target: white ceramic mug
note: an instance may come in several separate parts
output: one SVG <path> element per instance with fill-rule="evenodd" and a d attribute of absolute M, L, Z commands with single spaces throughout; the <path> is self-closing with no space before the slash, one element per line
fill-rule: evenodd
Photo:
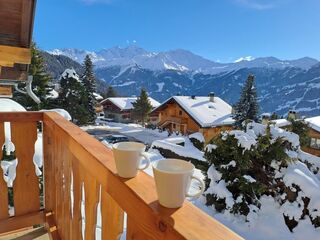
<path fill-rule="evenodd" d="M 175 159 L 167 159 L 163 160 L 160 160 L 153 163 L 153 170 L 154 176 L 159 202 L 162 206 L 169 208 L 177 208 L 182 206 L 184 201 L 186 197 L 199 197 L 203 193 L 205 186 L 203 181 L 199 178 L 193 175 L 195 167 L 192 163 L 183 160 Z M 192 179 L 197 180 L 200 184 L 200 190 L 193 194 L 189 193 L 190 184 Z"/>
<path fill-rule="evenodd" d="M 136 142 L 121 142 L 113 145 L 113 152 L 117 170 L 119 176 L 125 178 L 131 178 L 136 176 L 138 171 L 139 170 L 143 170 L 145 169 L 150 165 L 150 161 L 146 154 L 145 155 L 145 150 L 146 146 L 144 144 Z M 143 157 L 146 161 L 146 165 L 142 167 L 140 165 L 141 160 Z"/>

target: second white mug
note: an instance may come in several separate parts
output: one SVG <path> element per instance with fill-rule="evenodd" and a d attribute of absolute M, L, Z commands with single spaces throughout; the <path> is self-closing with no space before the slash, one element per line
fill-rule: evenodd
<path fill-rule="evenodd" d="M 203 181 L 199 178 L 193 175 L 195 167 L 192 163 L 183 160 L 175 159 L 166 159 L 164 160 L 159 160 L 153 163 L 153 170 L 157 193 L 160 204 L 168 208 L 177 208 L 182 206 L 184 201 L 186 197 L 199 197 L 203 193 L 205 186 Z M 196 180 L 200 183 L 200 187 L 199 191 L 193 194 L 189 193 L 190 184 L 192 179 Z"/>
<path fill-rule="evenodd" d="M 150 161 L 148 157 L 145 153 L 146 146 L 144 144 L 136 142 L 121 142 L 113 145 L 113 152 L 117 170 L 120 177 L 127 178 L 131 178 L 136 176 L 138 171 L 139 170 L 143 170 L 145 169 L 150 165 Z M 146 165 L 142 167 L 140 165 L 142 159 L 146 159 Z"/>

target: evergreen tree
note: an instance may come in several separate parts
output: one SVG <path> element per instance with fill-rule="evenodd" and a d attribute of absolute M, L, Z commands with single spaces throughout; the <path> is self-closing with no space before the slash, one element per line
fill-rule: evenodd
<path fill-rule="evenodd" d="M 79 77 L 73 69 L 66 69 L 62 75 L 60 81 L 60 85 L 61 85 L 59 94 L 58 101 L 59 106 L 69 112 L 73 119 L 73 122 L 79 125 L 88 124 L 90 117 L 87 110 L 87 105 L 86 92 L 84 86 L 80 83 Z"/>
<path fill-rule="evenodd" d="M 270 120 L 274 120 L 279 119 L 279 116 L 274 112 L 273 112 L 270 118 Z"/>
<path fill-rule="evenodd" d="M 308 134 L 309 128 L 308 124 L 301 120 L 291 120 L 291 125 L 289 128 L 289 130 L 298 135 L 299 135 L 300 145 L 303 147 L 308 146 L 310 143 L 310 138 Z"/>
<path fill-rule="evenodd" d="M 136 102 L 133 103 L 133 108 L 132 112 L 133 118 L 139 121 L 144 125 L 148 117 L 148 116 L 152 109 L 152 106 L 149 100 L 148 95 L 145 89 L 141 89 L 141 93 Z"/>
<path fill-rule="evenodd" d="M 117 97 L 118 94 L 116 92 L 112 86 L 109 86 L 105 94 L 105 98 L 113 97 Z"/>
<path fill-rule="evenodd" d="M 313 163 L 307 161 L 304 157 L 300 158 L 298 153 L 301 151 L 297 145 L 295 139 L 290 137 L 284 137 L 283 130 L 271 125 L 267 126 L 251 122 L 247 124 L 247 131 L 236 130 L 229 132 L 224 132 L 212 140 L 205 150 L 205 157 L 208 162 L 209 166 L 205 179 L 207 191 L 205 192 L 206 202 L 207 206 L 214 206 L 218 212 L 227 212 L 238 215 L 238 214 L 246 216 L 246 221 L 255 221 L 251 214 L 257 214 L 261 209 L 261 199 L 267 196 L 273 198 L 274 202 L 284 207 L 278 209 L 286 209 L 286 206 L 290 205 L 290 212 L 287 211 L 281 212 L 279 216 L 283 216 L 284 221 L 291 232 L 297 226 L 300 220 L 310 218 L 313 225 L 317 228 L 320 226 L 320 214 L 316 211 L 311 214 L 310 207 L 310 203 L 313 197 L 311 193 L 307 196 L 305 189 L 309 187 L 299 180 L 287 183 L 288 174 L 293 177 L 291 168 L 300 164 L 303 165 L 307 173 L 311 175 L 318 174 L 319 170 Z M 296 217 L 292 217 L 292 212 L 297 213 Z"/>
<path fill-rule="evenodd" d="M 6 146 L 6 145 L 5 143 L 3 147 L 2 158 L 0 160 L 8 161 L 12 161 L 12 160 L 16 159 L 15 152 L 16 151 L 10 151 L 8 155 L 8 152 Z"/>
<path fill-rule="evenodd" d="M 235 104 L 234 109 L 234 118 L 237 122 L 235 123 L 237 127 L 241 127 L 243 122 L 244 121 L 248 120 L 252 120 L 257 121 L 257 119 L 259 108 L 257 98 L 257 94 L 253 75 L 249 75 L 242 89 L 242 92 L 239 101 Z"/>
<path fill-rule="evenodd" d="M 33 76 L 32 88 L 34 93 L 40 99 L 41 103 L 37 104 L 29 95 L 17 92 L 16 91 L 14 95 L 14 99 L 22 105 L 28 110 L 38 110 L 43 108 L 47 108 L 50 104 L 50 100 L 46 98 L 50 89 L 48 85 L 51 80 L 51 77 L 45 70 L 44 60 L 42 56 L 35 43 L 32 43 L 31 50 L 31 65 L 30 63 L 28 74 Z M 25 86 L 25 84 L 20 84 L 19 87 L 23 89 Z"/>
<path fill-rule="evenodd" d="M 84 70 L 84 72 L 81 78 L 82 83 L 84 87 L 85 92 L 86 108 L 88 112 L 88 123 L 94 123 L 96 118 L 95 105 L 96 107 L 96 100 L 94 94 L 96 90 L 95 77 L 93 71 L 93 64 L 89 55 L 86 55 L 83 66 Z"/>

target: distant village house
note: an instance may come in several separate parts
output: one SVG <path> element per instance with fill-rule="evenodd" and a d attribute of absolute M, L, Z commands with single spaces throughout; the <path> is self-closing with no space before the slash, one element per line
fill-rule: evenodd
<path fill-rule="evenodd" d="M 136 102 L 137 98 L 138 97 L 110 97 L 100 102 L 100 103 L 103 107 L 105 118 L 108 118 L 121 123 L 127 123 L 132 122 L 132 111 L 133 107 L 132 103 Z M 149 100 L 153 108 L 157 107 L 161 104 L 154 99 L 150 97 L 149 96 Z M 158 116 L 153 114 L 154 115 L 150 115 L 150 122 L 156 124 L 157 124 L 158 120 Z"/>
<path fill-rule="evenodd" d="M 308 124 L 309 128 L 308 135 L 310 137 L 310 141 L 309 146 L 304 147 L 303 150 L 311 154 L 318 156 L 320 156 L 320 116 L 315 116 L 317 117 L 313 117 L 304 119 L 304 121 Z M 293 120 L 297 119 L 298 114 L 297 113 L 293 111 L 289 111 L 288 118 L 286 119 L 281 119 L 271 120 L 270 123 L 276 126 L 281 128 L 286 129 L 290 128 L 291 122 L 291 120 Z"/>
<path fill-rule="evenodd" d="M 180 132 L 183 134 L 190 134 L 196 132 L 201 132 L 207 142 L 217 135 L 222 131 L 231 129 L 234 122 L 231 115 L 232 107 L 227 103 L 218 97 L 215 97 L 213 93 L 208 96 L 174 96 L 170 98 L 163 103 L 151 112 L 159 114 L 159 120 L 158 127 L 164 129 L 174 132 L 175 131 Z"/>

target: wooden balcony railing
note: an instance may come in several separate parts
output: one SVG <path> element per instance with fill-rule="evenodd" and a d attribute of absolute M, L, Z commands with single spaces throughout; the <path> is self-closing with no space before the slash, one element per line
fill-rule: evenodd
<path fill-rule="evenodd" d="M 166 118 L 162 120 L 161 121 L 158 125 L 159 127 L 163 127 L 168 124 L 171 123 L 175 124 L 186 125 L 188 123 L 188 119 L 186 118 L 173 117 L 169 117 L 167 118 Z"/>
<path fill-rule="evenodd" d="M 102 239 L 113 240 L 118 239 L 123 231 L 124 211 L 127 215 L 127 239 L 174 239 L 229 240 L 242 239 L 238 235 L 188 202 L 178 209 L 168 209 L 160 206 L 158 202 L 153 178 L 141 171 L 136 178 L 126 179 L 118 177 L 113 159 L 112 152 L 98 141 L 73 124 L 67 121 L 57 114 L 52 112 L 21 112 L 17 113 L 0 113 L 0 145 L 4 144 L 4 122 L 11 122 L 11 139 L 14 144 L 18 161 L 17 174 L 13 187 L 14 216 L 8 216 L 8 188 L 0 175 L 0 233 L 6 232 L 44 223 L 53 239 L 82 239 L 82 232 L 84 232 L 84 239 L 95 239 L 97 220 L 97 206 L 100 201 L 101 208 L 101 229 Z M 35 173 L 33 161 L 34 147 L 39 127 L 42 123 L 43 134 L 44 154 L 43 176 L 44 180 L 44 202 L 42 208 L 39 187 L 39 180 Z M 86 223 L 82 223 L 84 217 Z"/>

